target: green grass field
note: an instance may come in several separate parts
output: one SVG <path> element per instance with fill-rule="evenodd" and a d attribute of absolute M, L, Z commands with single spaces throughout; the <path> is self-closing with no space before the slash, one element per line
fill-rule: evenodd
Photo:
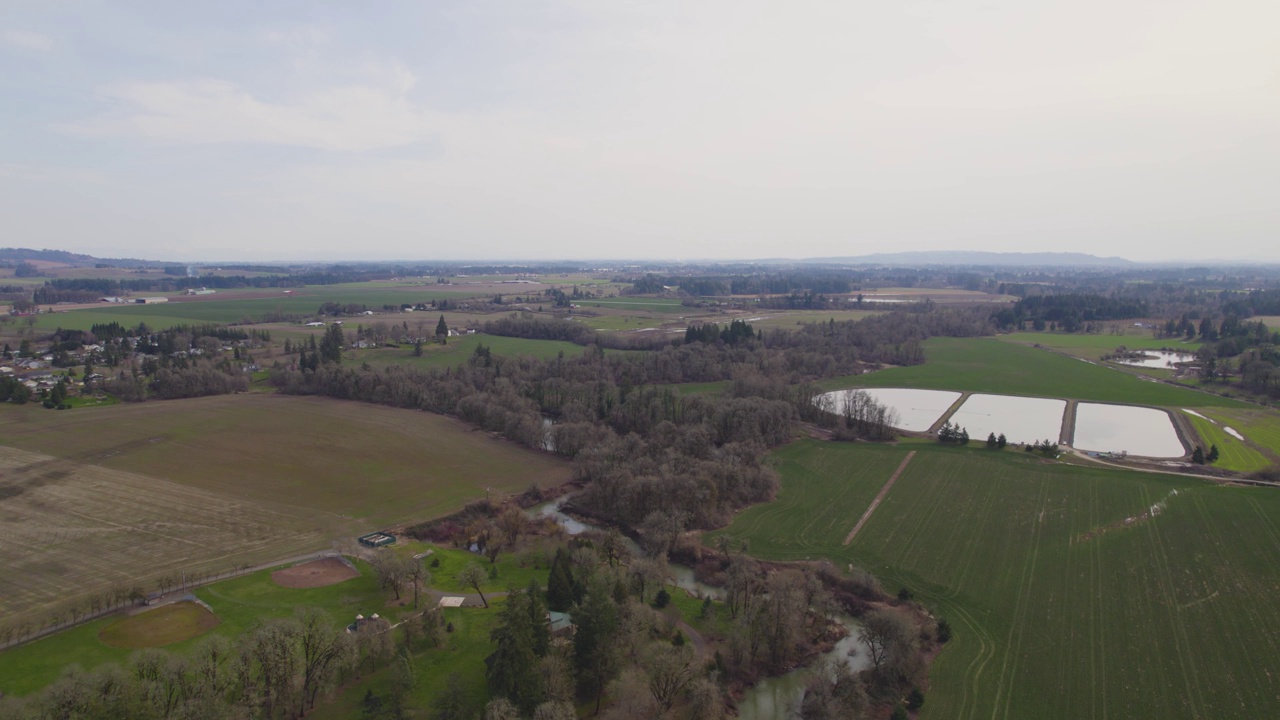
<path fill-rule="evenodd" d="M 1265 410 L 1260 408 L 1242 409 L 1215 409 L 1203 411 L 1203 414 L 1215 420 L 1224 427 L 1230 427 L 1241 433 L 1246 439 L 1267 451 L 1274 457 L 1280 457 L 1280 415 L 1274 410 Z"/>
<path fill-rule="evenodd" d="M 540 359 L 553 359 L 562 353 L 566 357 L 579 357 L 587 348 L 570 342 L 560 341 L 529 339 L 487 335 L 477 333 L 449 339 L 448 345 L 424 344 L 422 357 L 413 356 L 414 346 L 406 345 L 396 348 L 379 348 L 347 351 L 344 356 L 347 363 L 355 365 L 367 361 L 371 366 L 402 365 L 413 367 L 432 368 L 456 367 L 465 364 L 479 345 L 483 345 L 497 356 L 528 356 Z"/>
<path fill-rule="evenodd" d="M 701 313 L 698 308 L 686 307 L 682 305 L 680 300 L 636 296 L 627 298 L 587 299 L 577 303 L 585 308 L 594 308 L 628 310 L 683 315 L 693 315 Z"/>
<path fill-rule="evenodd" d="M 849 547 L 840 544 L 908 448 L 799 441 L 776 453 L 783 485 L 776 502 L 746 509 L 725 532 L 749 539 L 753 555 L 780 560 L 825 557 L 871 569 L 892 593 L 903 585 L 954 626 L 954 636 L 930 669 L 931 686 L 920 717 L 928 720 L 1267 717 L 1280 707 L 1280 678 L 1270 668 L 1280 649 L 1280 606 L 1272 600 L 1280 586 L 1280 494 L 1269 488 L 1222 487 L 1184 478 L 1043 462 L 1018 453 L 912 444 L 919 452 Z"/>
<path fill-rule="evenodd" d="M 1219 460 L 1214 465 L 1225 469 L 1248 473 L 1263 469 L 1271 465 L 1271 460 L 1247 444 L 1226 433 L 1222 426 L 1203 418 L 1187 415 L 1186 419 L 1190 421 L 1203 440 L 1202 445 L 1207 452 L 1211 446 L 1216 445 L 1220 454 Z"/>
<path fill-rule="evenodd" d="M 949 338 L 937 337 L 924 342 L 926 361 L 923 365 L 888 369 L 866 374 L 828 380 L 818 384 L 825 390 L 853 387 L 901 387 L 966 391 L 1177 407 L 1205 407 L 1250 408 L 1242 402 L 1167 384 L 1144 380 L 1128 373 L 1044 350 L 988 338 Z"/>
<path fill-rule="evenodd" d="M 150 611 L 119 619 L 103 628 L 98 635 L 99 640 L 107 646 L 125 649 L 161 647 L 197 637 L 215 628 L 221 622 L 216 615 L 197 603 L 187 601 L 163 606 Z"/>
<path fill-rule="evenodd" d="M 1122 335 L 1114 335 L 1107 333 L 1092 334 L 1076 333 L 1018 332 L 996 336 L 1003 341 L 1022 344 L 1037 344 L 1050 348 L 1067 350 L 1082 349 L 1095 349 L 1110 351 L 1122 345 L 1130 349 L 1156 349 L 1169 348 L 1187 352 L 1194 352 L 1202 344 L 1198 341 L 1185 342 L 1177 338 L 1166 338 L 1160 339 L 1152 337 L 1149 330 L 1143 330 L 1138 333 L 1127 332 Z"/>

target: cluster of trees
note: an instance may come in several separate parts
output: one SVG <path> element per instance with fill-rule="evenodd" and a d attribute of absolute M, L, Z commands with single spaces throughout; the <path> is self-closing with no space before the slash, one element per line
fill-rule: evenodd
<path fill-rule="evenodd" d="M 1192 461 L 1196 464 L 1204 465 L 1205 464 L 1211 464 L 1215 462 L 1219 459 L 1219 451 L 1216 444 L 1211 444 L 1210 450 L 1206 453 L 1203 447 L 1199 445 L 1196 446 L 1192 455 Z"/>
<path fill-rule="evenodd" d="M 947 420 L 942 426 L 938 432 L 938 438 L 941 443 L 948 444 L 956 444 L 967 445 L 971 439 L 966 429 Z"/>
<path fill-rule="evenodd" d="M 1049 325 L 1066 332 L 1077 332 L 1087 330 L 1086 326 L 1107 321 L 1147 316 L 1150 308 L 1145 301 L 1120 294 L 1106 295 L 1079 293 L 1064 294 L 1032 295 L 1019 300 L 1010 308 L 1004 308 L 993 313 L 993 320 L 1003 329 L 1018 328 L 1029 322 L 1035 330 L 1044 330 Z"/>
<path fill-rule="evenodd" d="M 758 337 L 750 324 L 742 320 L 734 320 L 724 327 L 716 323 L 708 323 L 700 325 L 694 324 L 688 327 L 684 336 L 686 343 L 697 342 L 722 342 L 729 345 L 733 345 Z"/>
<path fill-rule="evenodd" d="M 137 652 L 124 667 L 112 665 L 87 673 L 73 669 L 38 694 L 22 700 L 10 699 L 0 709 L 0 715 L 15 720 L 126 718 L 140 719 L 257 717 L 262 718 L 297 718 L 313 708 L 323 694 L 376 670 L 393 664 L 391 685 L 386 699 L 375 698 L 388 717 L 406 717 L 414 678 L 412 651 L 440 643 L 444 631 L 438 611 L 430 611 L 407 618 L 399 635 L 388 627 L 371 627 L 355 634 L 335 627 L 328 613 L 317 608 L 299 608 L 293 617 L 264 621 L 234 642 L 216 634 L 201 641 L 189 652 L 173 653 L 155 649 Z"/>
<path fill-rule="evenodd" d="M 1007 438 L 1002 432 L 997 436 L 994 432 L 990 432 L 986 442 L 986 444 L 989 449 L 996 449 L 1003 450 L 1007 445 Z"/>
<path fill-rule="evenodd" d="M 1051 458 L 1056 457 L 1059 451 L 1059 445 L 1047 439 L 1024 445 L 1024 450 L 1029 453 L 1037 452 L 1047 457 Z"/>
<path fill-rule="evenodd" d="M 841 423 L 837 437 L 860 438 L 879 441 L 890 440 L 896 436 L 894 429 L 899 420 L 897 411 L 886 405 L 878 402 L 870 395 L 864 391 L 856 390 L 847 390 L 837 394 L 825 393 L 817 397 L 815 403 L 824 412 L 839 418 Z"/>
<path fill-rule="evenodd" d="M 20 378 L 9 376 L 0 376 L 0 402 L 12 402 L 16 404 L 24 404 L 30 400 L 31 396 L 31 392 L 29 388 L 23 384 Z"/>

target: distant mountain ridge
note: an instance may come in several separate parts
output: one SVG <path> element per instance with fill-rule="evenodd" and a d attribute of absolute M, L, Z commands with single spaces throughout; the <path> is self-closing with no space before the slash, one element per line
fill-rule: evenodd
<path fill-rule="evenodd" d="M 959 250 L 961 251 L 915 251 L 892 253 L 883 253 L 846 257 L 810 258 L 809 262 L 853 264 L 912 266 L 933 265 L 1018 266 L 1122 267 L 1137 265 L 1132 261 L 1118 257 L 1102 257 L 1084 253 L 1070 252 L 996 252 Z"/>
<path fill-rule="evenodd" d="M 37 261 L 56 262 L 76 266 L 92 266 L 98 264 L 107 264 L 119 267 L 147 267 L 180 264 L 130 258 L 103 258 L 61 250 L 21 248 L 0 248 L 0 261 L 18 262 L 25 261 Z"/>

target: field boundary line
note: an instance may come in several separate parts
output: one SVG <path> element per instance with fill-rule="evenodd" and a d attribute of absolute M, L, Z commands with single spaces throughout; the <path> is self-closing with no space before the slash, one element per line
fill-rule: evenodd
<path fill-rule="evenodd" d="M 911 450 L 906 456 L 882 488 L 854 527 L 846 537 L 842 544 L 848 546 L 887 494 L 890 489 L 915 455 L 917 451 Z"/>

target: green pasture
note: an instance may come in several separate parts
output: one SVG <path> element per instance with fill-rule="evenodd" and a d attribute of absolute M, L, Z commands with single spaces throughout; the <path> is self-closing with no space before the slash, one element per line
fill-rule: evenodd
<path fill-rule="evenodd" d="M 1225 432 L 1223 427 L 1203 418 L 1185 415 L 1202 439 L 1202 445 L 1207 453 L 1211 446 L 1216 445 L 1220 456 L 1214 466 L 1230 470 L 1247 473 L 1263 469 L 1271 465 L 1271 460 L 1250 446 Z"/>
<path fill-rule="evenodd" d="M 917 454 L 850 546 L 841 542 L 909 448 L 804 440 L 776 452 L 783 485 L 776 501 L 745 510 L 724 533 L 749 540 L 752 554 L 775 561 L 827 557 L 843 567 L 848 562 L 875 572 L 890 593 L 903 586 L 954 627 L 954 637 L 931 666 L 929 691 L 919 718 L 952 720 L 1259 717 L 1271 715 L 1278 706 L 1280 677 L 1271 670 L 1280 642 L 1280 606 L 1272 600 L 1280 586 L 1280 494 L 1270 488 L 1224 487 L 1187 478 L 1045 462 L 1017 452 L 913 444 Z"/>
<path fill-rule="evenodd" d="M 1274 457 L 1280 457 L 1280 414 L 1273 410 L 1259 408 L 1241 409 L 1215 409 L 1203 411 L 1203 414 L 1215 420 L 1222 426 L 1230 427 L 1239 432 L 1249 441 L 1268 452 Z"/>
<path fill-rule="evenodd" d="M 449 339 L 448 344 L 427 343 L 422 346 L 422 356 L 414 356 L 414 345 L 403 345 L 398 348 L 381 347 L 362 350 L 348 350 L 344 355 L 344 359 L 348 364 L 357 365 L 366 361 L 372 366 L 401 365 L 412 367 L 431 368 L 457 367 L 466 363 L 474 354 L 477 347 L 483 344 L 493 355 L 510 357 L 525 356 L 540 359 L 553 359 L 562 354 L 566 357 L 578 357 L 587 349 L 583 346 L 564 341 L 530 339 L 488 335 L 478 333 Z"/>
<path fill-rule="evenodd" d="M 591 328 L 602 331 L 630 331 L 657 328 L 664 322 L 669 322 L 671 318 L 657 318 L 650 316 L 608 314 L 596 316 L 575 316 L 575 320 L 581 322 Z"/>
<path fill-rule="evenodd" d="M 1195 353 L 1202 343 L 1198 341 L 1185 342 L 1179 338 L 1154 338 L 1149 329 L 1131 333 L 1127 328 L 1126 333 L 1121 335 L 1101 333 L 1016 332 L 997 336 L 1000 340 L 1013 343 L 1033 345 L 1038 344 L 1045 347 L 1069 351 L 1078 350 L 1097 350 L 1108 352 L 1122 346 L 1132 349 L 1147 349 L 1151 350 L 1166 349 Z"/>
<path fill-rule="evenodd" d="M 325 302 L 363 305 L 375 311 L 386 305 L 416 304 L 445 299 L 456 302 L 468 297 L 490 298 L 497 293 L 490 287 L 470 287 L 466 285 L 440 285 L 430 284 L 410 286 L 386 283 L 353 283 L 339 285 L 303 287 L 288 295 L 276 288 L 253 291 L 237 290 L 220 293 L 212 299 L 205 297 L 195 300 L 178 299 L 155 305 L 119 304 L 51 313 L 38 316 L 37 328 L 49 331 L 57 327 L 86 330 L 95 323 L 117 322 L 132 327 L 142 322 L 155 329 L 162 329 L 173 325 L 212 322 L 217 323 L 257 323 L 275 314 L 310 316 Z M 524 295 L 527 291 L 526 286 L 512 285 L 499 291 L 504 295 Z M 272 297 L 242 297 L 247 294 L 271 293 Z"/>
<path fill-rule="evenodd" d="M 699 309 L 683 306 L 679 300 L 636 296 L 625 298 L 590 299 L 581 300 L 577 304 L 584 308 L 615 309 L 689 315 L 700 313 Z"/>
<path fill-rule="evenodd" d="M 865 374 L 832 379 L 818 383 L 826 391 L 854 387 L 901 387 L 980 392 L 1175 407 L 1207 407 L 1246 408 L 1250 406 L 1239 401 L 1140 378 L 1122 371 L 1044 350 L 988 338 L 954 338 L 936 337 L 923 342 L 926 361 L 921 365 L 892 368 Z"/>

